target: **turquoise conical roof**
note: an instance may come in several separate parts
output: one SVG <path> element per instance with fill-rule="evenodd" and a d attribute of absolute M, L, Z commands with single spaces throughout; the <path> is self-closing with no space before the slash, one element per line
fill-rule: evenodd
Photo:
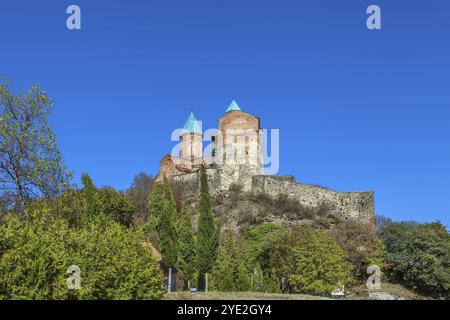
<path fill-rule="evenodd" d="M 241 111 L 240 107 L 239 106 L 236 102 L 237 101 L 233 100 L 227 109 L 226 112 L 235 111 Z"/>
<path fill-rule="evenodd" d="M 202 134 L 201 126 L 195 117 L 194 113 L 192 112 L 191 112 L 184 126 L 183 125 L 184 133 Z"/>

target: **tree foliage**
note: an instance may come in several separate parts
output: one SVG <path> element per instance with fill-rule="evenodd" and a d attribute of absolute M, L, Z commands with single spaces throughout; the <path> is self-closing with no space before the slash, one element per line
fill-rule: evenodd
<path fill-rule="evenodd" d="M 129 199 L 133 205 L 136 209 L 136 216 L 137 220 L 136 222 L 140 225 L 144 224 L 148 221 L 149 213 L 150 213 L 149 206 L 149 196 L 153 188 L 154 180 L 151 176 L 143 172 L 141 172 L 135 176 L 131 185 L 129 189 L 127 189 L 126 193 Z"/>
<path fill-rule="evenodd" d="M 135 207 L 128 198 L 125 193 L 116 191 L 116 190 L 110 187 L 98 189 L 98 194 L 99 208 L 101 212 L 107 215 L 117 222 L 125 226 L 130 227 L 133 225 L 133 219 L 136 213 L 136 209 Z"/>
<path fill-rule="evenodd" d="M 84 209 L 84 214 L 82 217 L 83 223 L 88 223 L 103 216 L 106 216 L 123 225 L 128 227 L 132 226 L 136 209 L 127 197 L 123 192 L 119 192 L 110 187 L 107 187 L 99 189 L 95 186 L 89 175 L 85 173 L 82 176 L 82 181 L 83 187 L 81 193 L 83 199 Z"/>
<path fill-rule="evenodd" d="M 3 197 L 7 195 L 15 210 L 22 210 L 24 205 L 28 201 L 42 196 L 47 197 L 52 197 L 58 194 L 63 187 L 67 186 L 71 178 L 71 173 L 65 167 L 53 133 L 48 123 L 48 117 L 52 108 L 52 101 L 38 85 L 31 87 L 26 93 L 22 92 L 15 94 L 7 81 L 3 80 L 0 84 L 0 188 Z"/>
<path fill-rule="evenodd" d="M 376 265 L 382 269 L 386 266 L 385 259 L 385 251 L 383 243 L 379 240 L 375 226 L 371 221 L 348 221 L 338 224 L 337 226 L 333 231 L 333 235 L 337 242 L 347 253 L 349 262 L 352 266 L 352 277 L 358 280 L 364 280 L 367 276 L 367 267 L 371 265 Z"/>
<path fill-rule="evenodd" d="M 253 270 L 252 279 L 252 290 L 258 292 L 264 292 L 266 288 L 265 283 L 264 274 L 260 264 L 257 262 Z"/>
<path fill-rule="evenodd" d="M 390 273 L 392 280 L 400 282 L 411 288 L 433 296 L 450 298 L 450 234 L 440 222 L 421 224 L 408 222 L 392 223 L 385 223 L 380 230 L 380 237 L 386 247 L 388 260 L 390 268 Z"/>
<path fill-rule="evenodd" d="M 165 182 L 156 183 L 149 197 L 149 202 L 150 218 L 148 223 L 143 227 L 147 234 L 154 232 L 158 234 L 157 244 L 152 242 L 154 246 L 158 247 L 163 257 L 164 262 L 170 267 L 174 266 L 178 259 L 179 253 L 179 226 L 176 207 L 172 191 L 170 185 L 164 181 Z"/>
<path fill-rule="evenodd" d="M 164 262 L 170 267 L 174 266 L 178 259 L 179 250 L 178 235 L 178 228 L 179 230 L 178 222 L 177 213 L 174 200 L 170 186 L 166 183 L 163 184 L 164 192 L 164 196 L 162 206 L 162 211 L 158 214 L 160 217 L 160 222 L 158 227 L 160 238 L 160 251 L 163 257 Z"/>
<path fill-rule="evenodd" d="M 219 250 L 216 263 L 211 273 L 212 282 L 214 290 L 227 291 L 247 291 L 251 289 L 251 285 L 250 270 L 247 257 L 245 251 L 235 240 L 236 236 L 233 232 L 227 230 L 224 234 L 223 240 Z"/>
<path fill-rule="evenodd" d="M 196 270 L 196 252 L 195 250 L 196 246 L 192 228 L 191 219 L 188 207 L 184 207 L 183 212 L 181 219 L 179 237 L 179 247 L 180 251 L 179 258 L 179 263 L 180 267 L 184 274 L 187 280 L 191 280 L 194 278 L 194 274 Z"/>
<path fill-rule="evenodd" d="M 93 218 L 98 215 L 101 211 L 99 207 L 99 198 L 98 191 L 89 175 L 85 172 L 81 177 L 83 187 L 82 190 L 84 206 L 84 212 L 85 214 L 83 218 L 86 222 L 92 221 Z"/>
<path fill-rule="evenodd" d="M 201 170 L 201 180 L 200 178 L 201 185 L 198 215 L 199 215 L 198 222 L 198 229 L 197 238 L 198 242 L 197 251 L 198 281 L 198 285 L 200 289 L 204 289 L 204 274 L 210 271 L 214 265 L 217 255 L 219 235 L 219 229 L 216 225 L 212 211 L 211 204 L 211 199 L 206 172 L 204 166 Z"/>
<path fill-rule="evenodd" d="M 304 229 L 304 236 L 300 238 L 293 249 L 295 260 L 295 272 L 289 276 L 289 280 L 294 292 L 314 294 L 329 294 L 338 287 L 350 283 L 350 266 L 346 260 L 346 254 L 331 236 L 324 232 L 309 230 Z"/>
<path fill-rule="evenodd" d="M 104 224 L 91 223 L 82 227 L 70 227 L 65 219 L 51 214 L 49 210 L 44 209 L 28 213 L 30 218 L 25 221 L 11 215 L 6 216 L 0 226 L 0 299 L 154 299 L 161 298 L 164 292 L 162 285 L 162 276 L 158 265 L 149 247 L 145 245 L 142 234 L 135 230 L 126 228 L 111 220 Z M 67 268 L 72 265 L 77 265 L 81 271 L 81 286 L 79 290 L 67 289 Z"/>
<path fill-rule="evenodd" d="M 266 272 L 264 276 L 264 291 L 270 293 L 281 293 L 281 286 L 280 281 L 277 275 L 276 270 L 273 266 L 271 270 L 270 268 L 270 271 Z"/>
<path fill-rule="evenodd" d="M 264 260 L 265 257 L 262 254 L 267 248 L 274 243 L 276 243 L 279 238 L 288 234 L 287 229 L 283 226 L 272 223 L 264 223 L 257 226 L 249 228 L 246 233 L 246 242 L 250 257 L 252 265 L 259 263 L 266 267 L 269 267 L 269 262 Z"/>

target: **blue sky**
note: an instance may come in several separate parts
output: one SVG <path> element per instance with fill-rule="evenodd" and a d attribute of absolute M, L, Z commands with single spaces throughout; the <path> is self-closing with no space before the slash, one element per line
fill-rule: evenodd
<path fill-rule="evenodd" d="M 81 172 L 89 172 L 97 184 L 125 189 L 139 170 L 156 174 L 160 158 L 171 149 L 170 134 L 174 128 L 181 127 L 192 110 L 206 127 L 214 127 L 232 99 L 236 99 L 243 110 L 260 116 L 263 128 L 280 128 L 280 174 L 294 175 L 298 181 L 319 184 L 343 191 L 375 190 L 377 213 L 397 219 L 428 221 L 439 219 L 450 226 L 450 3 L 446 1 L 287 0 L 273 1 L 234 0 L 97 1 L 28 1 L 3 1 L 0 8 L 0 75 L 5 76 L 20 90 L 38 82 L 56 102 L 51 120 L 67 165 L 74 170 L 77 183 Z M 366 27 L 366 7 L 375 3 L 382 8 L 382 31 L 369 31 Z M 80 5 L 82 12 L 82 31 L 69 31 L 66 27 L 66 7 L 71 4 Z"/>

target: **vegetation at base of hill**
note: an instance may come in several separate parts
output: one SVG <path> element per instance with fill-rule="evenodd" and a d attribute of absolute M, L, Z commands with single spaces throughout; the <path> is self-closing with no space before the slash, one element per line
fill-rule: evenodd
<path fill-rule="evenodd" d="M 322 230 L 317 230 L 305 227 L 300 227 L 288 230 L 266 224 L 251 229 L 248 233 L 248 245 L 251 252 L 257 252 L 256 257 L 252 259 L 261 265 L 263 272 L 270 273 L 273 280 L 275 273 L 282 287 L 278 287 L 281 291 L 292 293 L 321 294 L 329 294 L 339 286 L 350 283 L 350 265 L 347 261 L 347 254 L 330 234 Z M 272 229 L 271 233 L 264 232 Z M 254 250 L 255 246 L 259 250 Z"/>
<path fill-rule="evenodd" d="M 152 254 L 151 249 L 144 241 L 143 233 L 137 229 L 125 227 L 103 212 L 98 212 L 86 219 L 82 219 L 83 223 L 73 225 L 64 217 L 53 213 L 54 208 L 47 207 L 43 203 L 26 209 L 26 219 L 10 213 L 1 218 L 0 231 L 0 299 L 160 299 L 164 293 L 162 285 L 163 280 L 159 266 Z M 81 284 L 80 289 L 68 289 L 67 284 L 67 268 L 73 265 L 80 267 Z"/>
<path fill-rule="evenodd" d="M 419 292 L 439 298 L 450 298 L 450 235 L 447 229 L 439 222 L 421 224 L 410 222 L 403 222 L 397 223 L 387 221 L 379 228 L 379 235 L 386 248 L 387 254 L 387 261 L 389 265 L 387 272 L 391 280 L 402 284 Z"/>
<path fill-rule="evenodd" d="M 385 261 L 386 257 L 385 247 L 382 241 L 378 237 L 375 225 L 372 221 L 345 221 L 336 225 L 336 227 L 331 230 L 331 233 L 337 242 L 344 250 L 347 254 L 347 260 L 350 264 L 352 268 L 351 273 L 353 278 L 357 281 L 365 281 L 367 278 L 367 267 L 371 265 L 378 265 L 383 271 L 387 265 Z"/>
<path fill-rule="evenodd" d="M 351 283 L 350 274 L 351 266 L 346 260 L 347 254 L 331 236 L 323 231 L 311 230 L 305 230 L 303 234 L 298 240 L 292 250 L 294 255 L 295 269 L 288 279 L 294 293 L 325 294 L 329 294 L 337 288 Z"/>
<path fill-rule="evenodd" d="M 211 287 L 213 290 L 224 291 L 247 291 L 251 290 L 250 270 L 250 266 L 247 262 L 245 249 L 242 246 L 242 244 L 238 244 L 233 233 L 227 230 L 224 234 L 217 258 L 215 265 L 211 273 Z"/>

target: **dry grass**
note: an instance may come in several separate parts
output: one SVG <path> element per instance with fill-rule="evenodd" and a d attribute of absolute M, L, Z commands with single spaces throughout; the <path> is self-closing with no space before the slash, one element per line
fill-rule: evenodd
<path fill-rule="evenodd" d="M 213 291 L 206 294 L 202 292 L 192 295 L 187 292 L 175 292 L 166 295 L 164 299 L 167 300 L 329 300 L 333 298 L 300 294 L 279 294 L 255 292 L 221 292 Z M 418 300 L 431 299 L 415 293 L 411 290 L 407 289 L 400 285 L 383 282 L 381 290 L 372 290 L 369 292 L 385 292 L 397 297 L 407 300 Z M 364 284 L 346 289 L 346 296 L 342 298 L 337 298 L 337 300 L 367 300 L 369 291 Z"/>
<path fill-rule="evenodd" d="M 164 299 L 169 300 L 327 300 L 330 298 L 314 296 L 298 294 L 274 294 L 270 293 L 250 292 L 221 292 L 213 291 L 206 294 L 202 292 L 198 292 L 197 294 L 193 295 L 187 292 L 178 292 L 167 294 Z"/>
<path fill-rule="evenodd" d="M 392 295 L 397 297 L 401 297 L 406 300 L 427 300 L 432 298 L 423 296 L 412 291 L 402 286 L 402 285 L 385 282 L 381 282 L 381 290 L 368 290 L 366 286 L 364 285 L 355 286 L 348 289 L 347 298 L 350 299 L 364 299 L 368 296 L 369 292 L 386 292 Z"/>

